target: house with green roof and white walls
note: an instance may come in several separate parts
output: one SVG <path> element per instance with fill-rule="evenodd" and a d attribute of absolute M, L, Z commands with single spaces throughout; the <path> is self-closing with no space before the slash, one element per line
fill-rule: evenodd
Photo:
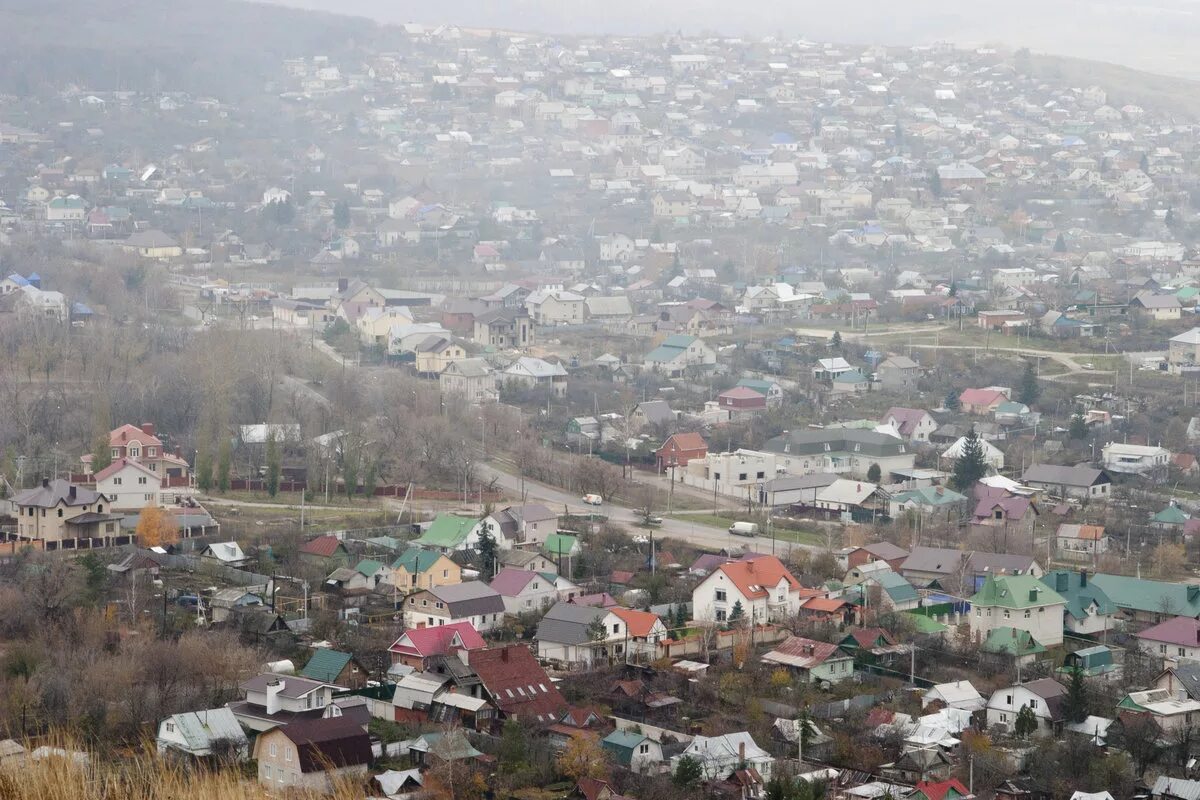
<path fill-rule="evenodd" d="M 438 515 L 412 544 L 421 547 L 439 550 L 444 553 L 473 549 L 477 547 L 481 533 L 487 529 L 500 549 L 507 549 L 512 545 L 499 526 L 486 520 L 444 513 Z"/>
<path fill-rule="evenodd" d="M 1098 573 L 1089 580 L 1104 591 L 1117 607 L 1117 619 L 1123 622 L 1154 624 L 1176 616 L 1200 618 L 1200 585 L 1156 581 L 1134 577 Z"/>
<path fill-rule="evenodd" d="M 1064 611 L 1064 630 L 1077 635 L 1101 635 L 1124 625 L 1117 617 L 1118 606 L 1096 582 L 1088 571 L 1054 570 L 1042 576 L 1040 580 L 1065 599 L 1066 605 Z"/>
<path fill-rule="evenodd" d="M 1001 574 L 989 573 L 979 591 L 969 599 L 971 608 L 969 615 L 972 637 L 978 641 L 985 641 L 993 629 L 1006 628 L 1027 632 L 1042 646 L 1057 646 L 1063 643 L 1063 622 L 1066 603 L 1064 598 L 1038 579 L 1028 574 Z"/>

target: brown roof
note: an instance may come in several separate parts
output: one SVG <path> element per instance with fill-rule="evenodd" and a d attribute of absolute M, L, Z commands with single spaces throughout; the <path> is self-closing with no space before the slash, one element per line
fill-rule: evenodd
<path fill-rule="evenodd" d="M 323 557 L 332 557 L 342 545 L 341 541 L 335 537 L 330 535 L 323 535 L 315 538 L 301 545 L 299 551 L 304 554 L 315 555 Z"/>
<path fill-rule="evenodd" d="M 505 647 L 471 652 L 468 665 L 476 673 L 495 704 L 505 715 L 551 723 L 560 719 L 568 704 L 527 647 L 518 644 Z"/>
<path fill-rule="evenodd" d="M 292 722 L 282 728 L 282 733 L 295 744 L 301 771 L 305 773 L 318 772 L 330 767 L 336 768 L 369 764 L 372 755 L 369 737 L 360 724 L 346 717 L 333 717 Z"/>

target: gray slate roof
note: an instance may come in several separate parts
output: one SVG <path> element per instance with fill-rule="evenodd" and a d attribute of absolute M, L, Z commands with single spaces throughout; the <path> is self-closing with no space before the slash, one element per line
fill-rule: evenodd
<path fill-rule="evenodd" d="M 435 587 L 428 591 L 446 604 L 454 617 L 472 616 L 493 613 L 504 613 L 504 606 L 502 596 L 483 581 L 469 581 L 454 585 Z"/>
<path fill-rule="evenodd" d="M 587 626 L 596 619 L 607 615 L 607 609 L 560 602 L 553 606 L 539 624 L 536 638 L 540 641 L 571 645 L 583 644 L 589 641 Z"/>

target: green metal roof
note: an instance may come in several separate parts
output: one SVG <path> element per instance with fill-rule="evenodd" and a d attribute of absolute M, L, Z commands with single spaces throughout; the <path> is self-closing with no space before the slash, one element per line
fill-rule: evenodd
<path fill-rule="evenodd" d="M 1029 632 L 1009 627 L 1000 627 L 992 630 L 981 646 L 981 651 L 989 653 L 1002 653 L 1015 656 L 1021 656 L 1046 652 L 1046 648 L 1035 640 Z"/>
<path fill-rule="evenodd" d="M 1065 599 L 1036 578 L 1030 575 L 997 575 L 989 573 L 982 587 L 970 600 L 972 607 L 998 607 L 1014 609 L 1021 609 L 1061 603 L 1065 604 Z"/>
<path fill-rule="evenodd" d="M 918 592 L 908 581 L 898 574 L 892 571 L 882 571 L 868 576 L 877 582 L 894 602 L 901 602 L 918 599 Z"/>
<path fill-rule="evenodd" d="M 1088 579 L 1102 590 L 1119 608 L 1158 614 L 1172 614 L 1200 618 L 1200 586 L 1164 582 L 1132 577 L 1107 574 L 1097 574 Z"/>
<path fill-rule="evenodd" d="M 578 547 L 578 541 L 577 537 L 569 535 L 556 533 L 549 535 L 543 545 L 543 552 L 553 557 L 557 557 L 560 555 L 572 555 L 574 550 Z"/>
<path fill-rule="evenodd" d="M 437 551 L 418 547 L 410 547 L 391 564 L 393 569 L 405 568 L 411 574 L 425 573 L 441 557 L 441 553 Z"/>
<path fill-rule="evenodd" d="M 940 506 L 951 505 L 965 501 L 967 498 L 963 495 L 950 489 L 941 487 L 925 487 L 916 489 L 902 491 L 893 495 L 892 499 L 894 503 L 902 504 L 910 501 L 917 505 L 930 506 Z"/>
<path fill-rule="evenodd" d="M 1094 603 L 1100 616 L 1116 614 L 1117 606 L 1102 588 L 1090 578 L 1085 582 L 1083 573 L 1067 570 L 1054 570 L 1042 576 L 1041 581 L 1065 599 L 1066 603 L 1066 612 L 1076 619 L 1081 620 L 1087 617 L 1087 609 Z"/>
<path fill-rule="evenodd" d="M 623 766 L 630 766 L 635 748 L 647 738 L 644 734 L 637 734 L 626 731 L 615 730 L 601 741 L 602 748 L 612 753 Z"/>
<path fill-rule="evenodd" d="M 365 576 L 370 577 L 376 574 L 384 565 L 378 561 L 370 559 L 363 559 L 356 565 L 355 570 Z"/>
<path fill-rule="evenodd" d="M 1153 521 L 1159 524 L 1182 525 L 1189 519 L 1188 515 L 1182 511 L 1179 507 L 1172 504 L 1168 506 L 1153 516 Z"/>
<path fill-rule="evenodd" d="M 455 548 L 462 544 L 478 522 L 478 519 L 461 517 L 451 514 L 439 514 L 421 537 L 415 540 L 415 544 L 446 548 Z"/>
<path fill-rule="evenodd" d="M 336 681 L 337 677 L 352 659 L 351 654 L 326 648 L 316 649 L 313 655 L 300 673 L 301 677 L 323 682 L 332 683 Z"/>

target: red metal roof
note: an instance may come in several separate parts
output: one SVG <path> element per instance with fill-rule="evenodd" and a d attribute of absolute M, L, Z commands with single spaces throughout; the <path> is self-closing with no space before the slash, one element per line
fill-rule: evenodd
<path fill-rule="evenodd" d="M 452 646 L 468 650 L 477 650 L 485 648 L 486 644 L 479 633 L 470 622 L 463 621 L 439 626 L 407 630 L 392 644 L 389 650 L 396 653 L 414 655 L 422 657 L 448 654 Z"/>
<path fill-rule="evenodd" d="M 304 554 L 315 555 L 323 557 L 331 557 L 338 549 L 341 545 L 341 541 L 335 537 L 330 535 L 323 535 L 315 538 L 305 543 L 299 548 L 299 552 Z"/>

